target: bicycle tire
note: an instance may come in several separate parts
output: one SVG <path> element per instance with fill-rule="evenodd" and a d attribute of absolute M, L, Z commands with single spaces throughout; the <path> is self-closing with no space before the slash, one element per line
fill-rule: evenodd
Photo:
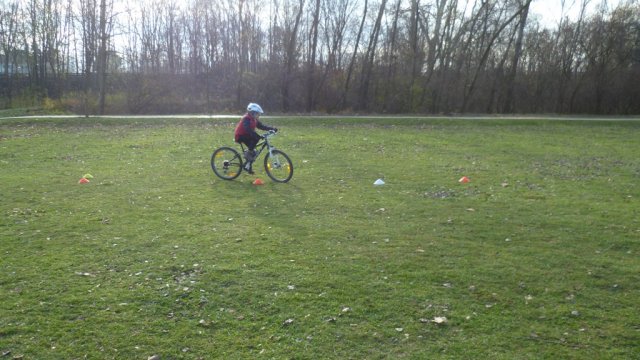
<path fill-rule="evenodd" d="M 284 183 L 288 182 L 292 178 L 294 169 L 292 162 L 287 154 L 279 150 L 274 150 L 266 154 L 264 161 L 264 167 L 267 174 L 272 180 L 277 182 Z"/>
<path fill-rule="evenodd" d="M 213 152 L 211 158 L 211 166 L 214 173 L 223 180 L 232 180 L 238 177 L 241 173 L 243 169 L 243 162 L 240 153 L 236 150 L 230 147 L 220 147 Z"/>

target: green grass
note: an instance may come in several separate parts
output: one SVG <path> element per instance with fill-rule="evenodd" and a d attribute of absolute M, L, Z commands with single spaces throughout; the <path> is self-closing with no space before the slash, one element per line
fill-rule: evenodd
<path fill-rule="evenodd" d="M 329 359 L 467 358 L 486 359 L 628 359 L 640 357 L 640 205 L 640 123 L 599 121 L 269 118 L 264 120 L 282 130 L 273 142 L 293 158 L 296 173 L 288 185 L 270 182 L 262 169 L 229 182 L 215 178 L 208 161 L 214 147 L 230 144 L 234 125 L 231 120 L 103 119 L 0 120 L 0 351 L 8 358 L 41 359 L 144 359 L 157 354 L 162 359 L 260 358 Z M 95 176 L 88 185 L 76 183 L 86 172 Z M 264 186 L 251 185 L 256 176 L 266 181 Z M 472 180 L 466 185 L 457 182 L 464 174 Z M 378 177 L 387 181 L 383 187 L 372 184 Z M 447 317 L 447 323 L 435 324 L 434 317 Z"/>

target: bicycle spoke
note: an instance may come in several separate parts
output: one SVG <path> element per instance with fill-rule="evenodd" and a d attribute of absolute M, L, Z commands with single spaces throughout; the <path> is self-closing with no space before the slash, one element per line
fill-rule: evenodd
<path fill-rule="evenodd" d="M 274 150 L 265 157 L 265 169 L 267 173 L 270 178 L 277 182 L 288 182 L 291 178 L 293 174 L 293 166 L 291 161 L 285 153 L 278 150 Z"/>
<path fill-rule="evenodd" d="M 212 169 L 217 176 L 225 180 L 232 180 L 239 176 L 242 170 L 242 161 L 238 152 L 234 149 L 227 147 L 218 148 L 212 155 L 211 164 Z"/>

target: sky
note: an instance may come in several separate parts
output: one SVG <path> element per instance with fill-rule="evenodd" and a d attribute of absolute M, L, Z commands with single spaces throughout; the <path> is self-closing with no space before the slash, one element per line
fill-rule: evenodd
<path fill-rule="evenodd" d="M 587 14 L 593 13 L 598 6 L 604 1 L 606 1 L 610 9 L 615 8 L 618 4 L 629 1 L 634 2 L 640 2 L 640 0 L 564 0 L 565 4 L 564 11 L 561 4 L 563 0 L 533 0 L 531 4 L 530 13 L 531 17 L 537 17 L 542 26 L 549 28 L 556 28 L 563 15 L 575 20 L 578 16 L 580 11 L 581 5 L 584 1 L 588 1 Z M 116 0 L 115 3 L 118 8 L 124 8 L 128 5 L 134 4 L 142 2 L 142 0 Z M 458 2 L 462 5 L 465 1 Z"/>
<path fill-rule="evenodd" d="M 533 14 L 537 15 L 542 26 L 550 28 L 556 28 L 563 14 L 563 10 L 561 4 L 563 0 L 533 0 L 530 10 L 532 15 Z M 584 0 L 565 0 L 565 4 L 564 15 L 575 20 L 579 15 L 582 4 Z M 587 8 L 587 14 L 592 13 L 601 4 L 603 0 L 589 0 Z M 626 0 L 607 0 L 609 10 Z"/>

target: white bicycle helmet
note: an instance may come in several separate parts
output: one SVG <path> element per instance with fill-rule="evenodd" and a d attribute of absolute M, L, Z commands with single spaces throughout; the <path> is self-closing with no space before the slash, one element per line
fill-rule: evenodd
<path fill-rule="evenodd" d="M 255 112 L 261 114 L 263 114 L 264 113 L 262 109 L 259 104 L 253 103 L 249 103 L 247 107 L 247 111 L 250 112 Z"/>

